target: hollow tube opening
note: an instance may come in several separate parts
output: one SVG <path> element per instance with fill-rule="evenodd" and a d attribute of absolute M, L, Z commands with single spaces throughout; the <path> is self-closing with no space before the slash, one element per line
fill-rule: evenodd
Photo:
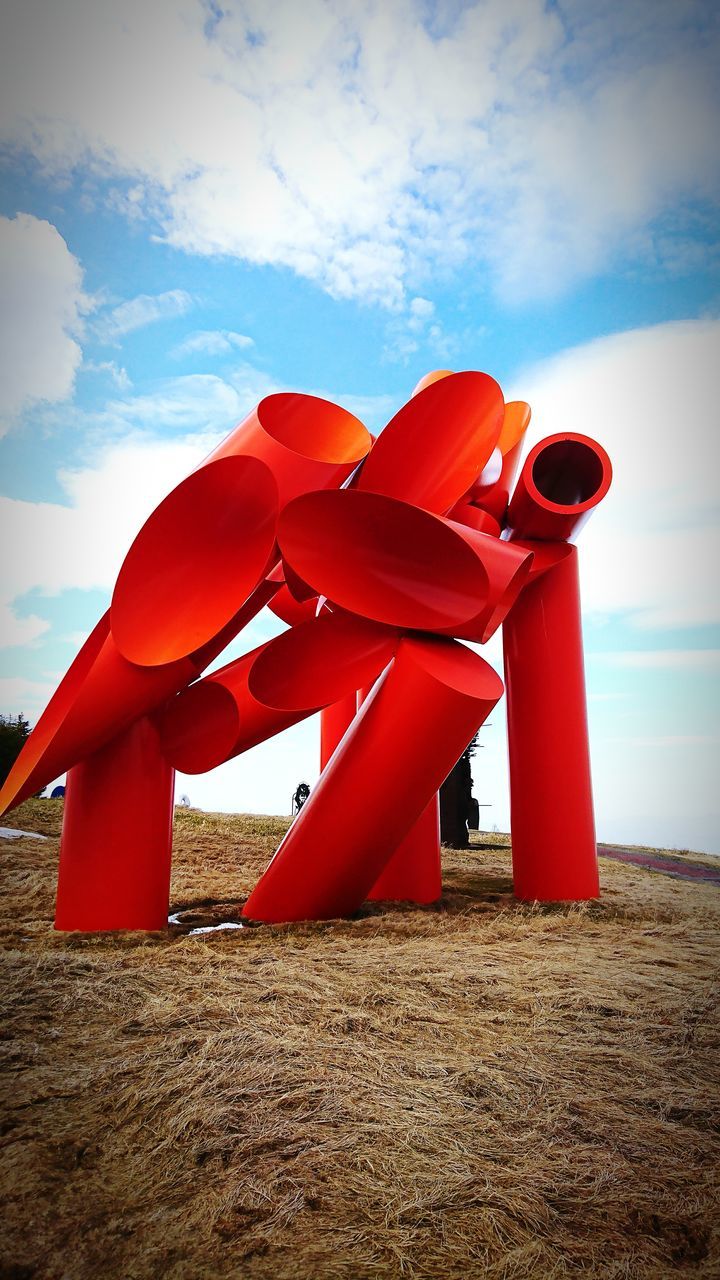
<path fill-rule="evenodd" d="M 604 468 L 601 458 L 589 445 L 577 440 L 561 440 L 550 444 L 539 452 L 532 467 L 532 480 L 542 498 L 559 506 L 579 506 L 591 500 L 601 488 L 604 478 Z"/>
<path fill-rule="evenodd" d="M 258 406 L 258 417 L 264 431 L 279 443 L 298 454 L 315 461 L 336 464 L 356 462 L 365 456 L 371 444 L 369 434 L 361 421 L 340 406 L 321 398 L 291 393 L 277 393 L 264 398 Z"/>

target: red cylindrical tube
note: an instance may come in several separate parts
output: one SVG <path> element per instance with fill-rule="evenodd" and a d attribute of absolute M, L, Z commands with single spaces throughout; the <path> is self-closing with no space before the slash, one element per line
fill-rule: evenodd
<path fill-rule="evenodd" d="M 157 728 L 146 717 L 69 771 L 64 804 L 55 926 L 59 930 L 103 931 L 125 929 L 158 930 L 167 927 L 171 858 L 174 771 L 161 753 Z"/>
<path fill-rule="evenodd" d="M 393 853 L 367 896 L 368 900 L 393 901 L 409 901 L 422 905 L 437 901 L 442 892 L 439 795 L 437 791 L 410 830 Z"/>
<path fill-rule="evenodd" d="M 354 718 L 356 713 L 356 691 L 352 690 L 341 699 L 324 708 L 321 713 L 320 742 L 320 771 L 324 769 Z"/>
<path fill-rule="evenodd" d="M 367 896 L 398 845 L 421 814 L 472 737 L 502 693 L 502 682 L 489 665 L 467 648 L 450 640 L 403 638 L 394 661 L 368 698 L 244 908 L 246 918 L 276 922 L 331 917 L 353 913 Z M 342 849 L 338 850 L 338 833 L 342 829 Z"/>
<path fill-rule="evenodd" d="M 358 618 L 328 613 L 301 624 L 186 689 L 168 707 L 161 717 L 162 747 L 175 767 L 186 773 L 202 773 L 260 743 L 323 708 L 354 692 L 357 685 L 390 660 L 397 641 L 396 633 Z"/>
<path fill-rule="evenodd" d="M 429 630 L 452 627 L 475 616 L 488 594 L 488 577 L 467 529 L 408 503 L 384 495 L 354 490 L 340 490 L 303 495 L 286 508 L 279 521 L 278 538 L 284 557 L 308 584 L 348 611 L 395 626 Z"/>
<path fill-rule="evenodd" d="M 254 458 L 232 456 L 218 459 L 193 472 L 160 503 L 139 532 L 125 558 L 114 589 L 111 608 L 111 628 L 118 650 L 131 662 L 145 666 L 164 665 L 189 656 L 225 628 L 243 602 L 265 576 L 274 547 L 278 507 L 277 486 L 268 466 Z"/>
<path fill-rule="evenodd" d="M 303 622 L 311 620 L 316 614 L 318 599 L 316 595 L 301 602 L 296 599 L 287 586 L 283 584 L 269 603 L 268 607 L 278 617 L 289 625 L 293 627 Z"/>
<path fill-rule="evenodd" d="M 497 442 L 502 427 L 504 404 L 501 389 L 491 377 L 481 372 L 467 371 L 441 377 L 426 385 L 405 404 L 380 434 L 367 457 L 357 479 L 357 489 L 400 499 L 442 515 L 462 497 L 484 466 Z"/>
<path fill-rule="evenodd" d="M 522 900 L 557 901 L 597 898 L 599 891 L 588 738 L 577 557 L 574 546 L 564 558 L 525 588 L 504 623 L 504 643 L 510 772 L 512 849 L 515 893 Z"/>
<path fill-rule="evenodd" d="M 276 592 L 277 584 L 263 581 L 223 630 L 207 645 L 179 661 L 158 667 L 144 667 L 127 661 L 119 652 L 109 629 L 109 611 L 104 615 L 83 646 L 51 700 L 16 761 L 0 793 L 0 812 L 15 806 L 126 730 L 134 721 L 160 707 L 197 677 Z"/>
<path fill-rule="evenodd" d="M 506 521 L 506 536 L 513 539 L 566 540 L 576 536 L 592 511 L 607 494 L 612 478 L 612 468 L 608 455 L 600 445 L 589 437 L 572 433 L 563 433 L 545 438 L 533 448 L 526 459 L 508 509 Z"/>
<path fill-rule="evenodd" d="M 360 421 L 341 407 L 321 398 L 297 393 L 278 393 L 267 397 L 223 440 L 202 465 L 220 458 L 235 455 L 251 456 L 264 462 L 273 474 L 278 487 L 280 510 L 289 501 L 301 493 L 342 484 L 366 455 L 372 444 L 372 437 Z"/>
<path fill-rule="evenodd" d="M 497 446 L 500 456 L 499 471 L 491 466 L 492 458 L 468 494 L 470 500 L 501 522 L 504 518 L 519 465 L 526 431 L 531 417 L 530 407 L 526 402 L 518 401 L 505 404 L 503 424 Z"/>

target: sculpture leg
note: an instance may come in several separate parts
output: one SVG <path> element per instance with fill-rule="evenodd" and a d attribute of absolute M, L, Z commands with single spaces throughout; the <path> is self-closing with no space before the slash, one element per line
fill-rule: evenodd
<path fill-rule="evenodd" d="M 363 903 L 391 856 L 434 795 L 446 775 L 502 693 L 502 681 L 478 655 L 453 641 L 407 638 L 401 641 L 396 657 L 361 710 L 242 912 L 248 918 L 273 922 L 329 918 L 354 912 Z"/>
<path fill-rule="evenodd" d="M 426 904 L 439 900 L 442 892 L 440 838 L 440 821 L 439 794 L 436 792 L 418 819 L 392 855 L 367 896 L 368 900 L 405 901 Z"/>
<path fill-rule="evenodd" d="M 439 792 L 435 793 L 416 822 L 396 849 L 367 896 L 368 900 L 414 902 L 421 905 L 436 901 L 441 897 L 442 887 Z M 372 690 L 372 685 L 358 691 L 358 710 Z"/>
<path fill-rule="evenodd" d="M 167 926 L 171 858 L 174 770 L 160 752 L 158 731 L 147 716 L 69 771 L 64 806 L 55 927 L 60 930 L 101 931 L 123 929 L 158 930 Z"/>
<path fill-rule="evenodd" d="M 321 713 L 320 764 L 321 772 L 325 767 L 355 716 L 356 710 L 356 693 L 353 691 L 340 700 L 323 709 Z"/>
<path fill-rule="evenodd" d="M 599 885 L 589 755 L 577 554 L 574 546 L 566 557 L 526 587 L 504 622 L 504 642 L 510 772 L 512 849 L 515 895 L 522 900 L 554 901 L 595 899 L 599 894 Z"/>

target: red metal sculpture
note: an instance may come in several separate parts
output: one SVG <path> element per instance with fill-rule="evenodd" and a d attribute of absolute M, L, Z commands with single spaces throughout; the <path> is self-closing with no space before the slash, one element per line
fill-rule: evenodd
<path fill-rule="evenodd" d="M 279 922 L 354 913 L 365 899 L 435 901 L 442 893 L 437 790 L 504 690 L 498 675 L 463 640 L 482 644 L 503 624 L 507 691 L 514 885 L 518 898 L 545 901 L 596 897 L 599 891 L 589 761 L 576 548 L 569 541 L 609 488 L 612 468 L 601 446 L 574 432 L 550 437 L 531 450 L 510 497 L 531 409 L 521 401 L 505 404 L 498 384 L 484 373 L 430 372 L 375 441 L 356 418 L 327 401 L 292 393 L 267 397 L 159 506 L 139 532 L 120 570 L 109 610 L 87 640 L 38 723 L 0 792 L 0 814 L 68 771 L 55 924 L 58 929 L 159 929 L 168 921 L 174 770 L 204 772 L 317 711 L 321 711 L 321 777 L 243 909 L 249 919 Z M 291 629 L 204 679 L 201 673 L 265 605 Z"/>

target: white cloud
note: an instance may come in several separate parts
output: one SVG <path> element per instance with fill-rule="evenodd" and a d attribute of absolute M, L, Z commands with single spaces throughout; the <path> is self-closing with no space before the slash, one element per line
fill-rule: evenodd
<path fill-rule="evenodd" d="M 206 330 L 193 333 L 176 346 L 171 353 L 173 357 L 178 359 L 197 354 L 219 356 L 230 354 L 235 350 L 248 348 L 254 345 L 253 339 L 249 336 L 228 330 Z"/>
<path fill-rule="evenodd" d="M 133 386 L 125 368 L 120 366 L 114 361 L 99 361 L 85 360 L 82 367 L 84 372 L 100 374 L 107 376 L 118 390 L 127 391 Z"/>
<path fill-rule="evenodd" d="M 580 534 L 579 542 L 584 608 L 600 616 L 624 613 L 640 628 L 681 628 L 720 621 L 720 597 L 714 585 L 720 560 L 720 515 L 717 492 L 718 450 L 716 416 L 720 393 L 720 321 L 687 321 L 617 334 L 566 352 L 525 372 L 507 392 L 509 398 L 527 399 L 534 409 L 527 447 L 545 435 L 570 430 L 593 436 L 608 450 L 615 472 L 610 493 Z"/>
<path fill-rule="evenodd" d="M 53 683 L 28 679 L 24 677 L 0 677 L 0 714 L 12 716 L 25 715 L 32 723 L 44 709 L 57 686 L 58 680 Z"/>
<path fill-rule="evenodd" d="M 91 306 L 82 289 L 83 277 L 80 265 L 55 227 L 28 214 L 22 213 L 11 219 L 0 217 L 0 291 L 2 295 L 0 314 L 0 434 L 4 433 L 26 409 L 37 403 L 63 401 L 72 394 L 82 355 L 78 339 L 82 330 L 82 316 Z"/>
<path fill-rule="evenodd" d="M 45 620 L 35 615 L 21 617 L 5 602 L 0 601 L 0 649 L 18 646 L 32 646 L 37 639 L 49 630 L 50 624 Z"/>
<path fill-rule="evenodd" d="M 57 477 L 65 497 L 64 503 L 34 502 L 0 496 L 0 526 L 4 545 L 13 550 L 0 562 L 0 623 L 5 644 L 29 643 L 48 628 L 41 618 L 20 619 L 12 612 L 12 604 L 31 590 L 55 595 L 69 588 L 111 590 L 121 562 L 135 534 L 155 506 L 266 395 L 284 389 L 263 372 L 246 363 L 233 371 L 231 383 L 213 375 L 194 375 L 163 380 L 152 393 L 113 399 L 97 414 L 73 410 L 73 423 L 89 442 L 90 459 L 85 467 L 60 469 Z M 389 396 L 337 397 L 327 391 L 307 391 L 337 401 L 378 429 L 397 407 Z"/>
<path fill-rule="evenodd" d="M 185 290 L 175 289 L 156 295 L 141 294 L 114 307 L 109 314 L 99 317 L 94 327 L 96 335 L 100 340 L 109 343 L 115 343 L 124 335 L 151 324 L 185 314 L 192 305 L 192 298 Z"/>
<path fill-rule="evenodd" d="M 149 217 L 171 243 L 192 253 L 233 255 L 251 262 L 289 267 L 340 297 L 359 297 L 401 307 L 409 281 L 417 284 L 432 270 L 467 260 L 486 266 L 506 297 L 543 296 L 630 253 L 681 260 L 688 250 L 679 205 L 717 196 L 715 40 L 711 10 L 699 0 L 607 6 L 569 1 L 560 8 L 535 0 L 489 0 L 441 9 L 413 0 L 378 6 L 367 0 L 324 0 L 229 3 L 218 9 L 197 2 L 72 0 L 60 6 L 30 0 L 6 10 L 0 110 L 9 144 L 34 153 L 46 170 L 62 176 L 79 164 L 119 183 L 111 198 L 130 218 Z M 667 213 L 681 226 L 671 236 L 662 219 Z"/>

